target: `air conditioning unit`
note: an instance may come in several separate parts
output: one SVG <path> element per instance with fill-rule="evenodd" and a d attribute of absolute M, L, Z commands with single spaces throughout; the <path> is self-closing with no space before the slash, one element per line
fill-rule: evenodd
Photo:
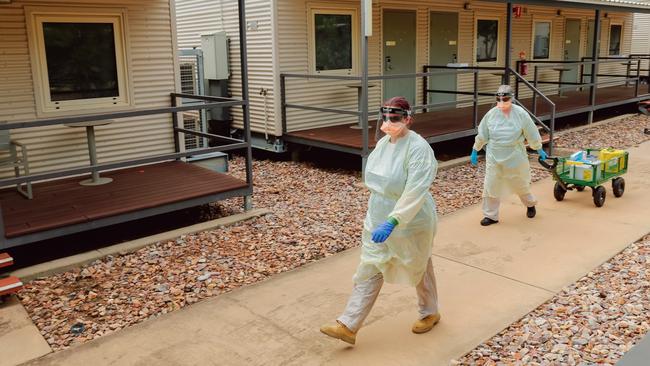
<path fill-rule="evenodd" d="M 198 131 L 200 132 L 202 130 L 201 125 L 200 118 L 197 112 L 187 112 L 183 114 L 183 127 L 188 130 Z M 202 137 L 189 134 L 184 134 L 185 144 L 185 150 L 191 150 L 196 149 L 204 147 L 203 139 Z"/>
<path fill-rule="evenodd" d="M 197 86 L 196 73 L 196 65 L 193 63 L 180 63 L 181 88 L 181 92 L 185 94 L 198 94 Z"/>

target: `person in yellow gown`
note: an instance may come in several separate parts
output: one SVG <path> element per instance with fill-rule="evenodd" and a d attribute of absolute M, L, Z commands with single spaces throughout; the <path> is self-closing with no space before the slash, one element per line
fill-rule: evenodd
<path fill-rule="evenodd" d="M 413 333 L 429 332 L 440 319 L 435 278 L 431 258 L 433 241 L 436 230 L 437 218 L 435 201 L 429 191 L 437 172 L 437 163 L 432 148 L 424 138 L 410 129 L 413 119 L 411 107 L 404 97 L 394 97 L 384 103 L 380 116 L 381 126 L 379 130 L 385 133 L 369 156 L 364 173 L 364 182 L 370 193 L 368 209 L 363 228 L 360 262 L 353 279 L 354 287 L 344 311 L 333 324 L 323 326 L 320 330 L 327 335 L 354 345 L 356 335 L 370 311 L 384 282 L 415 286 L 418 300 L 419 316 L 412 328 Z"/>

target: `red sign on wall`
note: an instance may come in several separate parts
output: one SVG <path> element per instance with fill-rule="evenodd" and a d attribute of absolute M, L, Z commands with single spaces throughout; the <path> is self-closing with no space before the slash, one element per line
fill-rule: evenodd
<path fill-rule="evenodd" d="M 520 5 L 516 5 L 512 7 L 513 15 L 517 18 L 521 17 L 523 9 L 524 8 Z"/>

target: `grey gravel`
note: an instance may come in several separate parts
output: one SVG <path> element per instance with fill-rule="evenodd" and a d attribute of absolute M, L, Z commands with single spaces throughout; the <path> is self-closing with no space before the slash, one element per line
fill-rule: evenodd
<path fill-rule="evenodd" d="M 254 205 L 271 209 L 271 214 L 252 220 L 155 244 L 137 251 L 103 258 L 83 267 L 32 281 L 19 293 L 19 298 L 43 336 L 55 351 L 104 336 L 115 331 L 181 308 L 204 299 L 253 283 L 359 245 L 362 223 L 366 211 L 368 192 L 360 187 L 360 172 L 332 169 L 319 169 L 308 163 L 301 163 L 258 160 L 254 163 Z M 644 307 L 628 308 L 629 315 L 613 304 L 614 310 L 599 310 L 583 315 L 580 321 L 564 325 L 556 323 L 545 312 L 534 316 L 547 321 L 539 326 L 535 321 L 525 324 L 529 329 L 527 341 L 515 333 L 507 337 L 507 344 L 526 344 L 530 351 L 519 350 L 523 364 L 542 362 L 536 347 L 552 343 L 555 335 L 564 337 L 556 360 L 583 360 L 574 351 L 574 338 L 593 340 L 605 335 L 600 329 L 604 322 L 624 316 L 627 326 L 618 324 L 614 339 L 607 342 L 626 348 L 629 340 L 622 333 L 634 333 L 648 325 L 636 312 L 647 313 L 646 303 L 625 300 L 621 306 L 628 303 Z M 431 192 L 437 200 L 439 214 L 444 215 L 480 202 L 484 168 L 482 161 L 477 168 L 465 164 L 439 172 Z M 637 122 L 606 126 L 581 134 L 580 138 L 596 141 L 611 130 L 632 129 L 629 133 L 621 134 L 621 144 L 626 138 L 636 144 L 640 141 Z M 558 300 L 563 313 L 580 314 L 598 301 L 591 301 L 584 305 L 575 302 L 574 296 L 592 290 L 588 286 Z M 229 215 L 241 212 L 242 199 L 229 199 L 212 206 L 218 215 Z M 244 166 L 242 158 L 234 158 L 230 164 L 232 175 L 244 178 Z M 491 363 L 503 356 L 495 348 L 483 347 L 479 350 Z M 75 337 L 69 333 L 70 327 L 79 322 L 86 324 L 86 332 Z M 532 169 L 533 182 L 548 177 L 548 171 Z M 597 286 L 609 298 L 614 292 L 606 281 Z M 611 350 L 594 348 L 596 344 L 586 343 L 593 355 Z M 628 300 L 631 291 L 619 295 Z M 559 142 L 570 141 L 566 134 Z M 633 273 L 638 276 L 642 268 Z"/>

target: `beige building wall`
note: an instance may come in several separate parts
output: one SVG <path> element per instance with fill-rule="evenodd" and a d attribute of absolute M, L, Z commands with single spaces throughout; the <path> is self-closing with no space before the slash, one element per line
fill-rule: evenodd
<path fill-rule="evenodd" d="M 402 1 L 391 1 L 379 0 L 373 2 L 373 35 L 369 39 L 369 75 L 380 75 L 382 67 L 382 14 L 384 9 L 411 9 L 417 11 L 417 72 L 421 71 L 423 66 L 428 64 L 429 46 L 429 15 L 431 11 L 457 12 L 459 16 L 458 62 L 474 65 L 475 23 L 478 17 L 497 17 L 500 21 L 499 58 L 496 63 L 481 63 L 480 66 L 504 66 L 506 4 L 492 2 L 472 2 L 469 10 L 462 9 L 465 1 L 444 0 L 435 2 L 410 0 Z M 359 9 L 359 0 L 345 0 L 322 2 L 299 0 L 277 0 L 278 24 L 278 56 L 280 72 L 309 74 L 308 13 L 309 6 Z M 513 18 L 513 33 L 511 58 L 513 67 L 520 51 L 525 51 L 529 59 L 532 54 L 533 23 L 536 19 L 552 21 L 551 60 L 562 60 L 564 53 L 564 31 L 566 19 L 580 19 L 582 35 L 582 56 L 587 56 L 587 21 L 594 18 L 594 11 L 578 9 L 564 8 L 558 16 L 556 7 L 529 6 L 525 5 L 521 18 Z M 357 91 L 344 86 L 354 82 L 291 79 L 287 85 L 287 102 L 291 103 L 352 110 L 357 110 Z M 288 109 L 288 131 L 308 129 L 356 122 L 355 117 Z M 622 54 L 630 54 L 631 45 L 632 13 L 609 13 L 602 23 L 601 40 L 601 56 L 607 56 L 607 47 L 609 39 L 609 24 L 613 21 L 623 25 L 623 39 Z M 500 83 L 500 77 L 486 71 L 481 71 L 479 81 L 479 91 L 484 92 L 494 92 Z M 371 110 L 380 104 L 382 92 L 380 83 L 371 81 L 379 86 L 369 89 L 369 105 Z M 458 76 L 458 90 L 469 91 L 473 90 L 473 79 L 471 74 Z M 601 67 L 601 73 L 625 73 L 625 67 L 618 63 Z M 557 81 L 559 72 L 548 69 L 540 70 L 540 79 Z M 416 91 L 417 103 L 422 104 L 422 79 L 419 78 Z M 539 86 L 542 90 L 552 93 L 553 86 Z M 493 98 L 483 97 L 480 102 L 489 103 Z M 522 97 L 530 95 L 522 85 Z M 462 101 L 469 97 L 458 97 Z M 529 74 L 532 79 L 532 67 Z"/>
<path fill-rule="evenodd" d="M 632 43 L 631 52 L 634 54 L 643 54 L 650 55 L 650 14 L 635 14 L 633 22 L 632 39 Z M 650 60 L 644 60 L 642 68 L 646 70 L 650 68 Z M 648 75 L 648 71 L 643 71 L 643 74 Z"/>
<path fill-rule="evenodd" d="M 273 19 L 272 1 L 264 0 L 247 0 L 246 5 L 247 37 L 250 111 L 251 130 L 274 135 L 281 135 L 280 123 L 275 123 L 275 101 L 279 99 L 279 89 L 274 74 Z M 180 48 L 200 48 L 200 35 L 224 30 L 230 38 L 229 60 L 231 76 L 228 86 L 233 97 L 242 98 L 239 36 L 238 5 L 237 0 L 176 0 L 176 10 L 178 42 Z M 231 111 L 233 115 L 235 127 L 242 127 L 242 107 L 232 107 Z M 261 94 L 263 90 L 267 90 L 266 97 Z"/>
<path fill-rule="evenodd" d="M 170 106 L 170 93 L 176 90 L 177 85 L 175 77 L 173 52 L 174 44 L 172 14 L 169 0 L 123 0 L 110 2 L 110 8 L 126 9 L 126 46 L 132 105 L 118 110 Z M 36 105 L 24 6 L 56 6 L 92 8 L 105 7 L 106 1 L 93 0 L 59 1 L 35 2 L 21 0 L 14 0 L 9 4 L 0 4 L 0 121 L 12 122 L 38 119 Z M 171 115 L 167 114 L 120 119 L 109 125 L 95 128 L 99 162 L 104 163 L 172 152 L 174 148 Z M 12 138 L 29 146 L 31 172 L 40 172 L 89 165 L 86 137 L 84 128 L 71 128 L 60 125 L 53 126 L 11 130 Z M 94 113 L 87 110 L 83 112 L 69 111 L 66 115 Z M 1 175 L 7 176 L 10 171 L 4 170 Z"/>

